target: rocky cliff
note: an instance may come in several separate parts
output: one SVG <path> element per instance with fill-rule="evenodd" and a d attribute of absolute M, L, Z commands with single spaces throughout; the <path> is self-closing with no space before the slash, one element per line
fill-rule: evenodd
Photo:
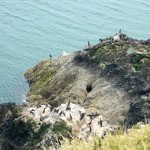
<path fill-rule="evenodd" d="M 70 139 L 74 136 L 80 139 L 88 139 L 93 136 L 103 137 L 108 131 L 113 132 L 116 126 L 128 127 L 140 121 L 149 122 L 150 120 L 150 40 L 139 40 L 133 39 L 122 33 L 120 33 L 105 39 L 100 39 L 99 43 L 95 45 L 90 45 L 90 43 L 82 50 L 62 56 L 56 59 L 50 58 L 37 64 L 35 67 L 28 70 L 25 75 L 30 86 L 30 90 L 27 96 L 27 102 L 21 106 L 17 106 L 14 104 L 7 104 L 0 107 L 1 116 L 0 121 L 0 149 L 4 149 L 9 150 L 13 149 L 17 150 L 42 149 L 58 149 L 64 136 L 65 137 Z"/>
<path fill-rule="evenodd" d="M 89 45 L 83 49 L 83 50 L 68 54 L 67 56 L 61 56 L 57 59 L 51 59 L 43 61 L 38 64 L 33 68 L 28 70 L 25 74 L 30 86 L 30 90 L 28 94 L 28 100 L 31 104 L 36 105 L 43 103 L 43 104 L 47 103 L 53 106 L 57 106 L 70 100 L 72 103 L 79 104 L 84 107 L 89 114 L 98 113 L 105 117 L 107 121 L 111 124 L 133 124 L 139 121 L 143 121 L 145 118 L 149 119 L 150 109 L 149 110 L 150 105 L 149 101 L 150 99 L 149 95 L 150 89 L 150 40 L 139 40 L 133 39 L 122 33 L 105 39 L 100 39 L 100 42 L 96 45 Z"/>

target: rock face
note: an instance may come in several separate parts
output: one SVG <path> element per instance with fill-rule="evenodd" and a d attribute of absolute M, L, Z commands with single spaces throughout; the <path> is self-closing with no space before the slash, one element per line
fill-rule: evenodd
<path fill-rule="evenodd" d="M 22 111 L 22 116 L 28 116 L 28 117 L 36 122 L 36 124 L 55 124 L 55 123 L 63 120 L 67 125 L 67 126 L 71 127 L 72 130 L 72 134 L 81 139 L 88 139 L 93 136 L 95 135 L 96 136 L 103 137 L 106 132 L 110 129 L 111 129 L 110 126 L 103 118 L 100 114 L 96 113 L 97 114 L 88 114 L 83 107 L 80 106 L 72 103 L 67 103 L 65 104 L 61 104 L 60 106 L 53 108 L 49 105 L 41 105 L 35 108 L 29 107 L 31 108 L 24 109 L 23 113 Z M 88 129 L 88 133 L 87 131 Z"/>
<path fill-rule="evenodd" d="M 33 68 L 29 69 L 25 74 L 30 86 L 30 90 L 27 96 L 27 102 L 20 106 L 13 104 L 0 105 L 0 145 L 0 149 L 13 150 L 27 150 L 34 149 L 38 150 L 53 149 L 57 149 L 61 144 L 62 136 L 71 139 L 72 135 L 80 139 L 89 139 L 94 136 L 103 137 L 107 131 L 114 131 L 114 125 L 116 125 L 128 127 L 140 121 L 150 121 L 150 40 L 139 40 L 133 39 L 122 33 L 119 33 L 112 37 L 100 40 L 101 42 L 96 45 L 89 45 L 80 51 L 61 56 L 57 59 L 50 58 L 49 60 L 42 61 Z"/>
<path fill-rule="evenodd" d="M 84 108 L 78 105 L 68 102 L 70 103 L 62 104 L 59 106 L 54 108 L 49 105 L 39 105 L 35 107 L 22 107 L 22 110 L 17 112 L 18 115 L 14 116 L 15 113 L 11 111 L 10 107 L 14 108 L 14 105 L 7 105 L 8 109 L 11 113 L 8 114 L 6 113 L 4 118 L 0 125 L 1 133 L 0 132 L 1 142 L 0 140 L 1 149 L 5 149 L 9 150 L 13 149 L 18 150 L 24 149 L 22 150 L 37 149 L 41 150 L 48 149 L 55 149 L 59 148 L 61 144 L 62 136 L 71 139 L 71 135 L 83 140 L 87 140 L 94 136 L 103 137 L 107 132 L 112 130 L 113 128 L 104 120 L 100 114 L 87 114 Z"/>
<path fill-rule="evenodd" d="M 145 118 L 149 119 L 150 111 L 149 112 L 150 102 L 149 104 L 150 98 L 149 94 L 150 90 L 150 44 L 149 40 L 146 41 L 133 39 L 122 33 L 120 33 L 112 37 L 101 40 L 101 42 L 93 46 L 89 46 L 84 49 L 80 51 L 69 54 L 65 56 L 62 56 L 57 59 L 52 59 L 46 60 L 41 62 L 33 68 L 28 70 L 25 75 L 30 85 L 30 90 L 28 94 L 28 100 L 33 106 L 37 104 L 49 104 L 53 106 L 57 106 L 70 100 L 72 103 L 79 104 L 85 108 L 86 112 L 92 113 L 96 112 L 100 114 L 112 125 L 134 124 L 139 121 L 144 121 Z"/>

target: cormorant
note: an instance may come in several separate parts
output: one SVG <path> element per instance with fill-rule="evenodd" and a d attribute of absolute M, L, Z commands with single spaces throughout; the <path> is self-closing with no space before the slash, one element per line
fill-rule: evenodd
<path fill-rule="evenodd" d="M 60 111 L 59 116 L 63 115 L 62 114 L 62 111 Z"/>
<path fill-rule="evenodd" d="M 66 116 L 64 112 L 63 110 L 62 113 L 66 118 Z"/>
<path fill-rule="evenodd" d="M 37 108 L 40 108 L 42 106 L 39 104 L 37 104 Z"/>
<path fill-rule="evenodd" d="M 69 119 L 71 122 L 72 118 L 71 114 L 69 114 L 69 115 Z"/>
<path fill-rule="evenodd" d="M 92 120 L 94 119 L 90 119 L 90 122 L 86 125 L 91 125 L 92 124 Z"/>
<path fill-rule="evenodd" d="M 43 109 L 43 113 L 45 113 L 45 111 L 46 107 Z"/>
<path fill-rule="evenodd" d="M 99 119 L 98 124 L 100 124 L 100 127 L 102 127 L 102 121 L 100 117 L 100 121 Z"/>
<path fill-rule="evenodd" d="M 87 128 L 88 127 L 89 127 L 89 131 L 91 134 L 92 129 L 90 125 L 88 124 Z"/>
<path fill-rule="evenodd" d="M 66 110 L 70 110 L 71 109 L 70 106 L 70 100 L 69 100 L 67 105 Z"/>
<path fill-rule="evenodd" d="M 78 101 L 79 106 L 81 104 L 79 100 Z"/>
<path fill-rule="evenodd" d="M 102 42 L 103 40 L 104 39 L 99 39 L 99 42 Z"/>
<path fill-rule="evenodd" d="M 51 60 L 52 56 L 52 55 L 50 54 L 49 56 Z"/>
<path fill-rule="evenodd" d="M 33 109 L 29 112 L 34 116 L 35 116 L 35 110 Z"/>
<path fill-rule="evenodd" d="M 121 28 L 119 31 L 119 34 L 121 34 Z"/>
<path fill-rule="evenodd" d="M 84 118 L 85 114 L 86 113 L 81 113 L 81 111 L 79 111 L 80 117 L 80 121 Z"/>
<path fill-rule="evenodd" d="M 55 113 L 58 113 L 59 111 L 58 107 L 57 109 L 55 108 L 53 109 Z"/>
<path fill-rule="evenodd" d="M 90 42 L 88 40 L 88 47 L 90 47 Z"/>
<path fill-rule="evenodd" d="M 110 35 L 110 40 L 113 41 L 112 35 L 111 37 Z"/>

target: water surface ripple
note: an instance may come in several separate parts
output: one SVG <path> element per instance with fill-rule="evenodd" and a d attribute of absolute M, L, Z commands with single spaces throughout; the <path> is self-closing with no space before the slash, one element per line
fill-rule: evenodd
<path fill-rule="evenodd" d="M 59 56 L 64 51 L 69 52 L 81 49 L 83 47 L 87 44 L 87 40 L 93 44 L 97 43 L 99 38 L 104 38 L 117 32 L 120 28 L 130 36 L 140 39 L 145 39 L 150 38 L 150 1 L 142 0 L 119 0 L 121 1 L 113 0 L 106 1 L 106 0 L 57 0 L 52 1 L 44 0 L 0 0 L 0 103 L 7 102 L 21 102 L 25 96 L 28 89 L 28 85 L 23 77 L 23 74 L 26 69 L 35 65 L 39 61 L 46 58 L 51 54 L 55 57 Z"/>

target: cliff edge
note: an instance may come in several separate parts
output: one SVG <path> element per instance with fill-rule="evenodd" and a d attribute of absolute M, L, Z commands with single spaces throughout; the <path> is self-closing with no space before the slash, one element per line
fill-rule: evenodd
<path fill-rule="evenodd" d="M 120 33 L 105 39 L 100 39 L 99 43 L 95 45 L 90 45 L 89 41 L 87 46 L 79 51 L 73 52 L 55 59 L 51 57 L 47 60 L 42 61 L 34 67 L 28 70 L 25 74 L 30 87 L 30 89 L 27 95 L 27 101 L 21 107 L 14 104 L 6 104 L 0 105 L 0 149 L 13 150 L 28 150 L 32 149 L 41 150 L 49 149 L 53 150 L 60 149 L 61 143 L 64 137 L 68 139 L 71 143 L 73 137 L 83 140 L 88 140 L 94 136 L 102 138 L 109 132 L 114 133 L 118 126 L 122 126 L 124 131 L 131 126 L 139 122 L 150 122 L 150 40 L 139 40 L 133 39 L 122 33 Z"/>
<path fill-rule="evenodd" d="M 150 110 L 149 112 L 150 102 L 150 94 L 149 96 L 150 88 L 150 40 L 139 40 L 133 39 L 122 33 L 120 33 L 105 39 L 100 39 L 99 43 L 95 45 L 90 45 L 90 43 L 82 50 L 69 54 L 65 56 L 61 56 L 57 59 L 50 58 L 49 60 L 42 61 L 33 68 L 28 70 L 25 74 L 30 86 L 30 90 L 28 94 L 28 100 L 32 105 L 45 104 L 47 103 L 53 106 L 57 106 L 63 103 L 70 101 L 75 104 L 79 104 L 84 107 L 89 114 L 93 114 L 98 113 L 105 117 L 108 122 L 113 125 L 134 124 L 140 121 L 149 120 Z"/>

